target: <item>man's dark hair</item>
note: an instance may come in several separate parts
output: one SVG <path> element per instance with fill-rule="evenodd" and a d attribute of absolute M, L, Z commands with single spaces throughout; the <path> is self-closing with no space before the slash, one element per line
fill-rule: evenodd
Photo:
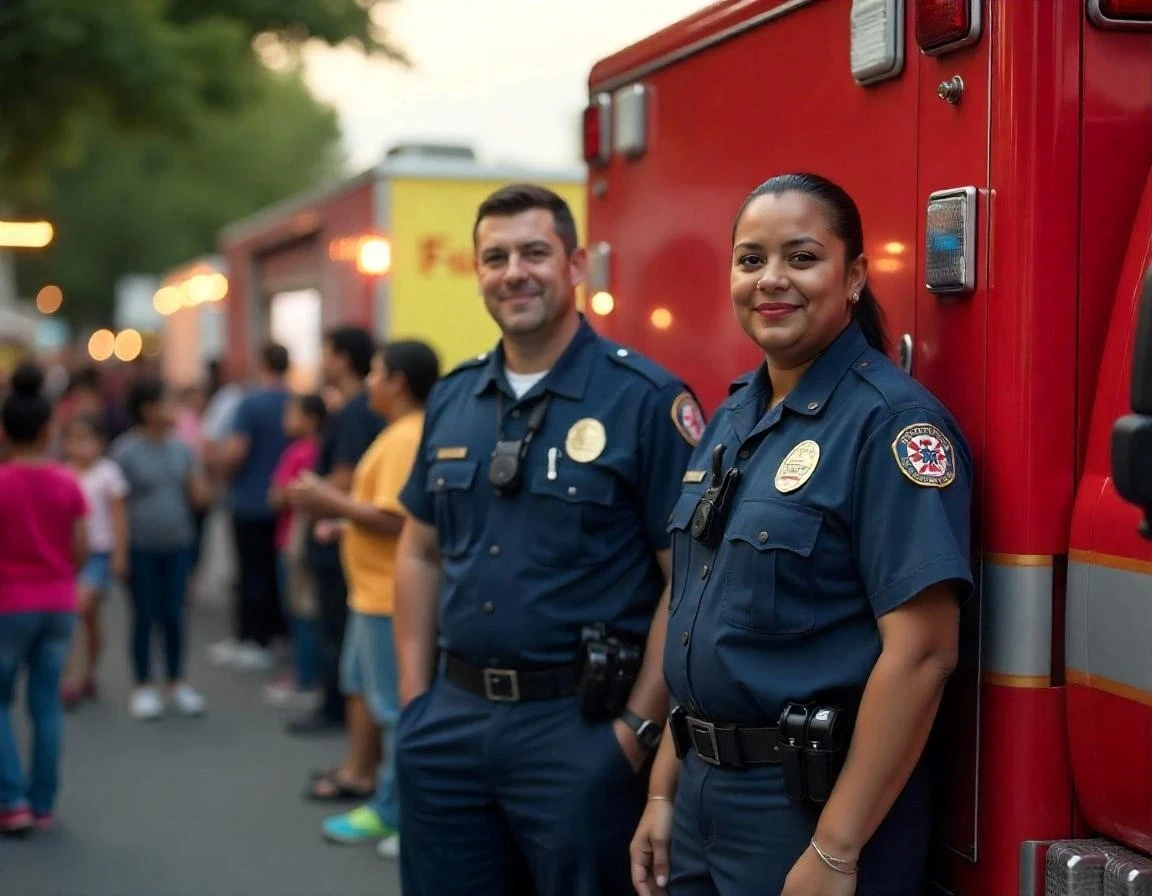
<path fill-rule="evenodd" d="M 375 344 L 369 332 L 361 327 L 345 326 L 329 330 L 324 337 L 332 353 L 346 357 L 354 372 L 361 378 L 366 377 L 370 370 L 372 357 L 376 350 Z"/>
<path fill-rule="evenodd" d="M 135 380 L 129 388 L 126 400 L 127 409 L 132 420 L 137 424 L 142 424 L 144 420 L 144 412 L 147 407 L 157 404 L 163 399 L 166 390 L 164 384 L 158 377 L 144 376 Z"/>
<path fill-rule="evenodd" d="M 271 374 L 279 376 L 286 374 L 289 368 L 289 354 L 287 348 L 280 344 L 273 342 L 269 342 L 262 347 L 261 357 L 264 368 Z"/>
<path fill-rule="evenodd" d="M 508 185 L 496 191 L 483 201 L 478 209 L 473 228 L 473 242 L 475 246 L 479 223 L 487 217 L 509 217 L 534 209 L 544 209 L 552 214 L 555 231 L 569 256 L 578 247 L 578 236 L 576 224 L 570 208 L 564 199 L 549 189 L 533 184 L 522 183 Z"/>
<path fill-rule="evenodd" d="M 389 374 L 400 374 L 404 376 L 410 393 L 415 401 L 421 405 L 425 404 L 432 389 L 440 375 L 440 363 L 436 352 L 426 343 L 416 340 L 388 342 L 380 347 L 380 352 Z"/>

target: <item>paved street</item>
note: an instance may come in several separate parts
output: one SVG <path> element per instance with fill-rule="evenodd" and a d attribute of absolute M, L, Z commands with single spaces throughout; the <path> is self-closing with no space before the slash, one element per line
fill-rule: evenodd
<path fill-rule="evenodd" d="M 284 714 L 261 703 L 262 676 L 224 671 L 207 664 L 205 646 L 224 634 L 226 619 L 218 596 L 209 595 L 192 613 L 191 680 L 206 693 L 210 713 L 201 719 L 168 718 L 147 724 L 130 720 L 126 712 L 129 683 L 126 652 L 127 616 L 122 598 L 114 598 L 106 609 L 109 648 L 105 656 L 102 699 L 68 716 L 57 831 L 23 840 L 0 839 L 0 893 L 4 896 L 399 896 L 395 864 L 379 858 L 372 847 L 333 847 L 322 842 L 319 823 L 332 808 L 301 799 L 308 770 L 337 760 L 341 744 L 338 738 L 300 740 L 281 733 Z M 22 705 L 16 715 L 22 725 Z"/>

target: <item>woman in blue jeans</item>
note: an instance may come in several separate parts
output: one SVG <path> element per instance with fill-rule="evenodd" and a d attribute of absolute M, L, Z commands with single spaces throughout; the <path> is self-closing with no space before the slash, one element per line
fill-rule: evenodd
<path fill-rule="evenodd" d="M 11 393 L 0 408 L 0 423 L 6 437 L 9 459 L 0 465 L 0 723 L 0 834 L 16 835 L 52 827 L 62 732 L 62 708 L 59 692 L 61 674 L 69 652 L 77 599 L 76 572 L 87 554 L 86 505 L 80 486 L 70 471 L 47 458 L 48 426 L 52 411 L 49 403 L 40 393 L 43 377 L 36 367 L 22 366 L 13 373 Z M 33 731 L 30 776 L 25 777 L 9 713 L 20 669 L 27 670 L 26 698 Z"/>
<path fill-rule="evenodd" d="M 184 678 L 185 632 L 185 599 L 191 567 L 195 535 L 194 510 L 207 504 L 207 487 L 190 449 L 171 434 L 176 411 L 161 381 L 143 377 L 134 383 L 128 394 L 128 408 L 136 426 L 114 442 L 109 454 L 119 465 L 128 484 L 129 571 L 133 613 L 131 652 L 136 686 L 130 699 L 130 714 L 140 720 L 156 719 L 163 713 L 165 700 L 153 683 L 151 672 L 151 639 L 156 628 L 162 635 L 165 656 L 168 703 L 181 715 L 197 715 L 204 711 L 204 699 Z"/>

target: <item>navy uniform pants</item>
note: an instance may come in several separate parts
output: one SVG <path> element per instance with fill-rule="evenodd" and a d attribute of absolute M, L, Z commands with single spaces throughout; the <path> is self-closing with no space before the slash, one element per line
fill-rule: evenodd
<path fill-rule="evenodd" d="M 581 714 L 574 698 L 498 704 L 463 690 L 440 677 L 429 692 L 406 705 L 396 728 L 396 772 L 401 806 L 401 877 L 404 896 L 633 896 L 627 849 L 644 806 L 645 776 L 634 773 L 615 736 L 611 723 L 589 723 Z"/>
<path fill-rule="evenodd" d="M 677 787 L 670 858 L 671 866 L 670 896 L 778 896 L 787 874 L 810 843 L 820 810 L 790 801 L 784 792 L 780 765 L 735 770 L 711 767 L 691 753 L 684 759 Z M 929 836 L 928 777 L 918 769 L 860 857 L 857 896 L 916 896 L 921 888 Z"/>

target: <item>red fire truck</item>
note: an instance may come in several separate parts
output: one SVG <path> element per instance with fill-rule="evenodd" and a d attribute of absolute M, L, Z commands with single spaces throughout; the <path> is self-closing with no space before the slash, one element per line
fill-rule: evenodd
<path fill-rule="evenodd" d="M 774 173 L 807 169 L 844 184 L 862 206 L 873 287 L 883 303 L 902 363 L 953 410 L 972 445 L 976 461 L 980 599 L 966 609 L 964 657 L 937 727 L 937 832 L 932 892 L 978 896 L 1152 893 L 1152 543 L 1140 530 L 1152 466 L 1145 419 L 1129 419 L 1112 434 L 1118 417 L 1152 411 L 1152 335 L 1134 340 L 1143 281 L 1152 257 L 1152 0 L 723 0 L 595 65 L 583 127 L 588 179 L 591 312 L 598 328 L 679 371 L 711 410 L 725 395 L 730 379 L 759 360 L 731 314 L 727 287 L 732 217 L 749 190 Z"/>

